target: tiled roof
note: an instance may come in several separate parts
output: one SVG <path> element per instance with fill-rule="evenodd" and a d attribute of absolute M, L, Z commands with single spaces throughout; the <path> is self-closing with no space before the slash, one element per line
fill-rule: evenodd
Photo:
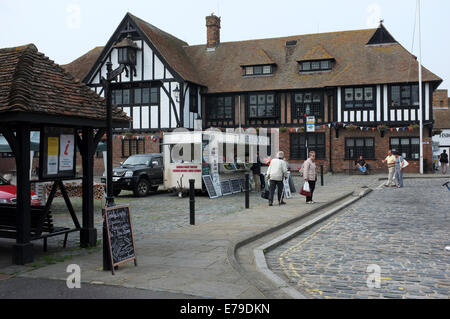
<path fill-rule="evenodd" d="M 156 47 L 158 51 L 172 68 L 181 76 L 184 80 L 199 84 L 203 84 L 200 79 L 195 68 L 186 53 L 184 49 L 189 44 L 159 29 L 147 22 L 129 13 L 128 16 L 132 19 L 148 38 L 152 44 Z"/>
<path fill-rule="evenodd" d="M 25 112 L 35 114 L 40 114 L 82 118 L 93 120 L 106 120 L 105 100 L 95 93 L 91 89 L 68 73 L 43 54 L 38 52 L 37 48 L 32 44 L 20 47 L 0 49 L 0 113 L 15 112 Z M 118 121 L 129 121 L 128 116 L 116 107 L 113 113 L 113 120 Z"/>
<path fill-rule="evenodd" d="M 335 86 L 393 83 L 399 83 L 411 81 L 418 81 L 417 59 L 398 43 L 386 45 L 376 46 L 366 46 L 367 43 L 377 29 L 364 30 L 350 31 L 294 36 L 279 38 L 222 43 L 218 46 L 214 52 L 206 52 L 206 45 L 190 46 L 185 49 L 210 93 L 297 89 L 308 88 L 319 88 Z M 259 50 L 264 50 L 274 61 L 277 65 L 276 73 L 269 77 L 243 77 L 239 61 L 250 60 L 252 55 Z M 303 74 L 299 73 L 298 59 L 312 53 L 318 46 L 336 60 L 333 71 Z M 443 81 L 438 77 L 423 67 L 423 81 Z M 286 47 L 286 42 L 297 40 L 297 45 L 293 47 Z"/>
<path fill-rule="evenodd" d="M 254 54 L 248 57 L 248 60 L 240 64 L 242 66 L 246 66 L 265 65 L 269 65 L 276 64 L 274 60 L 267 54 L 267 52 L 262 49 L 260 49 L 255 51 Z"/>
<path fill-rule="evenodd" d="M 185 80 L 206 86 L 209 93 L 217 93 L 318 88 L 338 86 L 414 82 L 418 81 L 417 59 L 397 42 L 381 45 L 367 45 L 377 32 L 387 33 L 383 25 L 376 29 L 336 32 L 234 42 L 221 43 L 212 51 L 206 50 L 206 45 L 191 46 L 179 39 L 128 13 L 129 17 L 137 24 L 174 70 Z M 313 73 L 300 73 L 298 61 L 313 60 L 319 59 L 335 59 L 332 71 Z M 246 65 L 269 64 L 278 65 L 273 75 L 261 77 L 243 77 L 241 67 Z M 432 81 L 441 82 L 442 79 L 423 67 L 423 81 Z M 88 67 L 86 62 L 82 67 L 74 66 L 75 69 L 93 68 L 94 62 Z M 287 46 L 288 42 L 297 44 Z"/>
<path fill-rule="evenodd" d="M 77 59 L 70 63 L 66 65 L 61 66 L 70 73 L 76 78 L 82 80 L 85 78 L 95 63 L 102 52 L 104 47 L 99 46 L 93 49 Z"/>
<path fill-rule="evenodd" d="M 310 49 L 304 56 L 300 57 L 297 61 L 308 61 L 323 60 L 327 60 L 334 59 L 321 45 L 317 45 Z"/>

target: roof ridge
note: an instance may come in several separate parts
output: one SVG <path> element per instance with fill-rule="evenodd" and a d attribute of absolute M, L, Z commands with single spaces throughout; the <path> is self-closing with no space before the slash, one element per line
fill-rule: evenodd
<path fill-rule="evenodd" d="M 136 19 L 152 28 L 153 28 L 166 35 L 174 39 L 183 43 L 184 46 L 184 44 L 189 46 L 189 44 L 185 41 L 163 30 L 148 22 L 128 12 L 127 15 L 129 15 L 132 19 Z"/>
<path fill-rule="evenodd" d="M 34 56 L 37 52 L 37 48 L 34 44 L 27 45 L 14 48 L 9 48 L 3 52 L 17 52 L 22 51 L 13 74 L 11 86 L 8 99 L 9 100 L 8 105 L 11 109 L 15 105 L 23 109 L 23 106 L 29 104 L 28 101 L 32 93 L 31 85 L 29 83 L 29 76 L 33 76 L 33 70 L 32 70 L 35 61 Z"/>
<path fill-rule="evenodd" d="M 242 40 L 234 41 L 222 42 L 218 45 L 220 46 L 220 44 L 230 44 L 235 43 L 252 42 L 256 41 L 275 40 L 303 37 L 309 36 L 320 35 L 326 35 L 343 33 L 358 32 L 367 32 L 372 31 L 374 32 L 378 29 L 374 28 L 376 29 L 370 28 L 372 29 L 363 29 L 351 30 L 337 31 L 318 33 L 313 33 L 294 35 L 277 37 L 263 38 L 256 39 Z M 195 47 L 206 46 L 206 44 L 199 44 L 195 45 L 190 45 L 186 46 L 187 48 L 191 47 Z"/>
<path fill-rule="evenodd" d="M 2 49 L 1 47 L 0 52 L 16 52 L 20 51 L 31 50 L 37 52 L 38 52 L 38 50 L 36 46 L 32 43 L 29 44 L 15 47 L 3 48 Z"/>

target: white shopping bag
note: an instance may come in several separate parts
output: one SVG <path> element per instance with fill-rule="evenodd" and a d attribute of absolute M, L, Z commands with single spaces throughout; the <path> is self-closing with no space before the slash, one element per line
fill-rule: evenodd
<path fill-rule="evenodd" d="M 405 160 L 403 160 L 403 168 L 405 168 L 409 166 L 409 163 Z"/>
<path fill-rule="evenodd" d="M 309 193 L 310 191 L 310 187 L 309 182 L 306 181 L 304 184 L 303 189 L 304 191 Z"/>

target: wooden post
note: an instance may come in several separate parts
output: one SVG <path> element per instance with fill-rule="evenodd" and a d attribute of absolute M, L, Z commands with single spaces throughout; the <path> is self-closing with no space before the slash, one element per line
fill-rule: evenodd
<path fill-rule="evenodd" d="M 20 265 L 24 265 L 33 262 L 33 246 L 30 242 L 31 236 L 31 188 L 29 172 L 30 168 L 30 130 L 28 124 L 17 124 L 17 129 L 15 141 L 16 145 L 16 154 L 17 186 L 17 215 L 16 220 L 17 230 L 16 243 L 13 247 L 13 264 Z"/>
<path fill-rule="evenodd" d="M 82 144 L 80 149 L 83 149 L 82 156 L 83 171 L 82 206 L 83 211 L 82 216 L 82 228 L 80 232 L 80 245 L 82 248 L 93 247 L 97 245 L 97 231 L 94 225 L 94 193 L 93 189 L 94 175 L 94 171 L 93 167 L 94 163 L 94 156 L 95 152 L 93 130 L 92 128 L 83 128 L 82 133 Z"/>

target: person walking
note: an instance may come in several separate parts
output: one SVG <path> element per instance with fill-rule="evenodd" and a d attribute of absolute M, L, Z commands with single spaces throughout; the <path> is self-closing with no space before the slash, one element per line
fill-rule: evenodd
<path fill-rule="evenodd" d="M 310 189 L 311 193 L 311 197 L 306 197 L 306 203 L 309 204 L 316 204 L 313 200 L 313 195 L 315 188 L 317 180 L 317 171 L 315 161 L 316 154 L 313 150 L 309 153 L 309 157 L 308 159 L 303 165 L 303 175 L 305 182 L 308 182 Z"/>
<path fill-rule="evenodd" d="M 273 204 L 275 193 L 275 189 L 278 189 L 278 197 L 279 205 L 287 205 L 282 199 L 282 195 L 284 188 L 283 179 L 287 178 L 288 174 L 287 165 L 283 160 L 284 156 L 284 152 L 279 151 L 276 158 L 272 160 L 268 169 L 266 177 L 270 184 L 269 206 L 273 206 Z"/>
<path fill-rule="evenodd" d="M 396 187 L 395 180 L 394 182 L 395 170 L 395 164 L 396 158 L 393 154 L 389 149 L 388 154 L 388 155 L 385 160 L 381 161 L 384 163 L 387 163 L 389 173 L 387 182 L 385 185 L 385 187 Z"/>
<path fill-rule="evenodd" d="M 446 175 L 447 171 L 447 169 L 449 162 L 449 158 L 446 150 L 444 150 L 442 154 L 439 157 L 439 159 L 441 167 L 441 171 L 443 175 Z"/>
<path fill-rule="evenodd" d="M 403 182 L 404 164 L 404 160 L 400 153 L 398 152 L 396 152 L 395 157 L 396 158 L 395 163 L 395 179 L 397 184 L 397 188 L 403 188 L 404 186 Z"/>
<path fill-rule="evenodd" d="M 261 175 L 261 166 L 262 166 L 261 162 L 259 158 L 259 153 L 257 156 L 257 162 L 253 164 L 251 169 L 253 173 L 253 177 L 255 184 L 255 190 L 259 192 L 262 190 Z"/>

